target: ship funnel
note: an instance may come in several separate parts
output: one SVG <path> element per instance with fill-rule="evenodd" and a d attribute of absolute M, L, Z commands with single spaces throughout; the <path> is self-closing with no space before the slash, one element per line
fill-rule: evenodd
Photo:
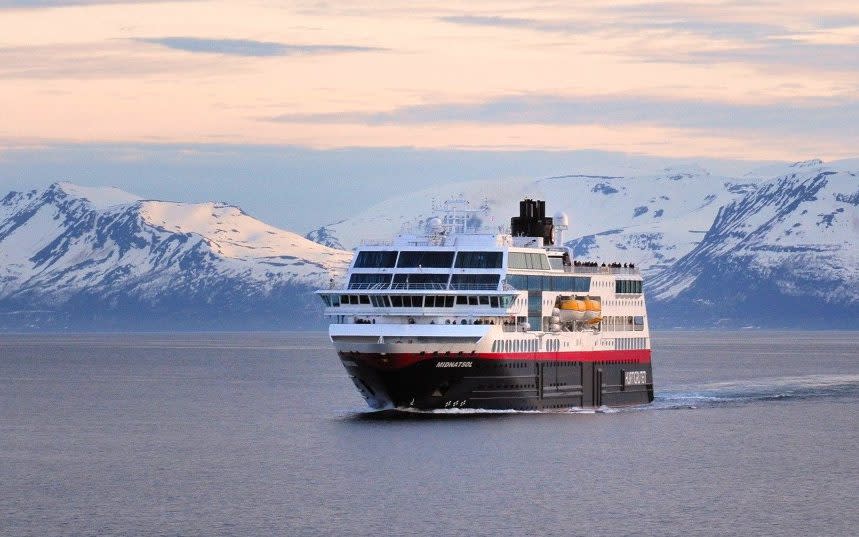
<path fill-rule="evenodd" d="M 543 237 L 543 244 L 550 245 L 554 244 L 553 237 L 553 221 L 551 217 L 547 218 L 545 214 L 545 201 L 526 198 L 520 202 L 520 213 L 518 217 L 511 218 L 511 232 L 513 236 L 539 237 Z"/>

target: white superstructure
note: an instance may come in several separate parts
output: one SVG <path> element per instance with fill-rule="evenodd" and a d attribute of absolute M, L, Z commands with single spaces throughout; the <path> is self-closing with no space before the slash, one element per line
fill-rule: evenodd
<path fill-rule="evenodd" d="M 389 243 L 364 244 L 358 249 L 345 278 L 318 292 L 325 304 L 325 315 L 331 317 L 330 335 L 339 353 L 424 354 L 499 356 L 509 357 L 577 353 L 604 352 L 613 359 L 623 358 L 611 352 L 650 349 L 648 325 L 640 272 L 632 266 L 613 263 L 578 262 L 565 247 L 549 245 L 550 236 L 514 236 L 509 230 L 487 229 L 481 221 L 481 209 L 471 209 L 463 199 L 445 203 L 437 216 L 424 222 L 421 230 L 400 233 Z M 565 214 L 553 217 L 563 230 L 569 225 Z"/>

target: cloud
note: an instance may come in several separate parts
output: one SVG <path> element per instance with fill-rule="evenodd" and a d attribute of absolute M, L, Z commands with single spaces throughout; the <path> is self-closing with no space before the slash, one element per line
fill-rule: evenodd
<path fill-rule="evenodd" d="M 605 26 L 618 27 L 628 30 L 671 30 L 679 32 L 689 32 L 716 39 L 759 39 L 781 34 L 787 30 L 784 24 L 756 22 L 767 18 L 759 16 L 759 11 L 773 8 L 760 2 L 756 6 L 753 2 L 728 0 L 704 3 L 682 2 L 655 2 L 632 5 L 603 5 L 598 8 L 599 19 L 605 21 Z M 751 17 L 747 16 L 751 10 L 756 16 Z"/>
<path fill-rule="evenodd" d="M 139 38 L 134 40 L 140 42 L 160 45 L 172 49 L 195 53 L 258 57 L 304 55 L 329 54 L 357 52 L 371 52 L 387 50 L 382 48 L 349 45 L 313 44 L 290 44 L 242 39 L 213 39 L 190 37 L 161 37 L 157 38 Z"/>
<path fill-rule="evenodd" d="M 859 16 L 852 15 L 830 16 L 824 16 L 817 18 L 817 26 L 822 29 L 838 29 L 859 26 Z"/>
<path fill-rule="evenodd" d="M 111 4 L 133 4 L 156 3 L 175 1 L 173 0 L 0 0 L 0 9 L 34 9 L 81 6 Z M 197 1 L 195 0 L 185 0 L 188 1 Z"/>
<path fill-rule="evenodd" d="M 711 63 L 726 62 L 765 65 L 783 67 L 801 67 L 818 70 L 822 69 L 853 72 L 859 69 L 859 44 L 846 43 L 842 44 L 810 43 L 793 39 L 782 38 L 769 40 L 745 46 L 739 46 L 721 50 L 712 50 L 692 51 L 670 56 L 653 55 L 649 59 L 653 61 L 688 63 Z"/>
<path fill-rule="evenodd" d="M 186 75 L 194 73 L 244 69 L 239 57 L 260 57 L 302 55 L 313 55 L 386 50 L 377 48 L 340 45 L 295 45 L 247 40 L 164 37 L 166 38 L 116 39 L 100 42 L 10 47 L 0 48 L 0 79 L 112 79 L 131 78 L 162 73 L 179 73 Z M 192 59 L 164 53 L 160 48 L 141 46 L 141 42 L 197 53 Z M 237 57 L 231 64 L 224 64 L 223 56 Z"/>
<path fill-rule="evenodd" d="M 729 38 L 756 39 L 786 33 L 784 26 L 726 20 L 696 12 L 681 4 L 650 4 L 642 6 L 610 6 L 602 7 L 580 19 L 569 18 L 547 19 L 526 18 L 489 15 L 460 15 L 439 17 L 439 21 L 461 25 L 531 30 L 546 33 L 575 34 L 618 31 L 629 32 L 639 32 L 654 30 L 695 33 L 711 38 Z"/>
<path fill-rule="evenodd" d="M 174 58 L 165 58 L 163 54 L 141 53 L 138 46 L 126 40 L 112 40 L 108 42 L 99 42 L 0 48 L 0 80 L 7 79 L 112 79 L 131 78 L 160 73 L 181 73 L 186 75 L 191 73 L 224 69 L 222 62 L 197 60 L 193 62 Z"/>
<path fill-rule="evenodd" d="M 573 97 L 549 95 L 519 95 L 501 97 L 477 103 L 445 103 L 405 107 L 385 112 L 361 113 L 289 114 L 275 116 L 270 120 L 289 123 L 319 123 L 340 124 L 357 123 L 371 125 L 404 124 L 433 124 L 452 123 L 569 125 L 592 124 L 615 126 L 633 124 L 657 125 L 667 127 L 731 131 L 736 130 L 752 130 L 785 132 L 791 130 L 859 137 L 859 102 L 847 99 L 822 98 L 764 104 L 750 104 L 650 97 Z"/>
<path fill-rule="evenodd" d="M 729 1 L 704 4 L 680 2 L 657 2 L 633 5 L 603 5 L 574 17 L 530 18 L 467 14 L 439 17 L 439 21 L 461 25 L 526 30 L 570 36 L 595 36 L 615 33 L 634 39 L 635 46 L 615 51 L 634 60 L 647 62 L 708 64 L 729 62 L 771 66 L 798 66 L 818 70 L 854 71 L 859 68 L 859 45 L 850 43 L 823 43 L 814 41 L 838 29 L 859 26 L 859 17 L 852 13 L 831 12 L 824 16 L 803 17 L 799 13 L 781 19 L 770 17 L 768 22 L 751 22 L 749 14 L 772 6 Z M 696 47 L 678 47 L 667 52 L 664 39 L 653 37 L 652 32 L 663 34 L 690 34 L 707 39 Z"/>
<path fill-rule="evenodd" d="M 526 29 L 535 31 L 557 33 L 568 33 L 594 30 L 596 26 L 589 23 L 569 20 L 559 20 L 555 21 L 526 18 L 482 15 L 458 15 L 456 16 L 444 16 L 439 18 L 440 21 L 460 25 L 517 29 Z"/>

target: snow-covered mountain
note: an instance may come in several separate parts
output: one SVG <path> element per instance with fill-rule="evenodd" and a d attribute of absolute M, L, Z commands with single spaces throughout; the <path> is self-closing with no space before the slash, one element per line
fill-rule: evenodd
<path fill-rule="evenodd" d="M 758 169 L 739 177 L 720 177 L 694 166 L 638 175 L 570 175 L 534 180 L 525 179 L 445 184 L 387 199 L 343 221 L 315 228 L 304 237 L 266 225 L 233 206 L 220 203 L 189 204 L 147 200 L 119 190 L 58 183 L 42 191 L 12 192 L 0 200 L 0 328 L 253 328 L 321 327 L 320 304 L 311 291 L 344 270 L 352 255 L 349 250 L 364 240 L 388 239 L 406 225 L 421 225 L 432 213 L 432 203 L 461 196 L 485 206 L 484 225 L 505 230 L 523 195 L 547 200 L 549 212 L 565 211 L 571 219 L 565 242 L 580 260 L 634 262 L 644 271 L 652 322 L 657 326 L 859 327 L 859 161 L 826 164 L 815 160 Z"/>
<path fill-rule="evenodd" d="M 323 244 L 335 244 L 351 248 L 359 244 L 361 240 L 388 238 L 410 223 L 419 226 L 432 215 L 432 200 L 441 201 L 459 196 L 489 206 L 485 224 L 507 228 L 511 217 L 518 213 L 518 201 L 526 196 L 547 200 L 547 212 L 567 212 L 570 220 L 565 242 L 580 259 L 623 260 L 636 263 L 651 274 L 668 267 L 694 248 L 709 228 L 719 208 L 753 191 L 762 178 L 750 177 L 740 179 L 714 176 L 699 167 L 688 167 L 683 169 L 667 168 L 660 174 L 628 176 L 594 175 L 568 175 L 534 180 L 520 179 L 446 184 L 420 192 L 404 194 L 381 202 L 347 219 L 317 229 L 306 235 L 313 240 L 324 236 Z"/>
<path fill-rule="evenodd" d="M 89 188 L 60 182 L 42 191 L 12 192 L 0 200 L 0 327 L 144 327 L 161 328 L 182 327 L 245 328 L 255 326 L 290 328 L 317 325 L 319 320 L 303 314 L 305 308 L 319 309 L 310 291 L 345 269 L 352 253 L 330 248 L 258 221 L 236 207 L 220 203 L 189 204 L 147 200 L 113 188 Z"/>
<path fill-rule="evenodd" d="M 788 325 L 839 328 L 859 326 L 859 179 L 856 172 L 824 166 L 819 161 L 785 170 L 782 175 L 758 185 L 753 192 L 720 208 L 711 227 L 694 249 L 671 266 L 657 273 L 650 281 L 650 297 L 663 307 L 663 314 L 675 318 L 684 318 L 693 323 L 713 324 Z"/>
<path fill-rule="evenodd" d="M 548 212 L 565 211 L 571 219 L 564 241 L 580 260 L 633 262 L 644 271 L 655 323 L 670 326 L 802 326 L 859 328 L 859 194 L 859 161 L 848 161 L 826 165 L 820 159 L 756 169 L 739 177 L 715 176 L 696 166 L 638 175 L 570 175 L 533 180 L 525 179 L 448 184 L 386 200 L 345 220 L 319 228 L 313 232 L 346 247 L 354 247 L 363 239 L 387 238 L 409 224 L 421 225 L 430 214 L 431 201 L 461 196 L 471 200 L 481 200 L 488 206 L 487 225 L 506 228 L 523 195 L 547 200 Z"/>

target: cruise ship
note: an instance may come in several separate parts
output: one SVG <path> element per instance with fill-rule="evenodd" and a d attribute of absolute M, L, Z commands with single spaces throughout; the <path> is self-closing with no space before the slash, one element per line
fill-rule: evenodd
<path fill-rule="evenodd" d="M 562 213 L 547 218 L 544 200 L 523 199 L 508 228 L 487 229 L 483 222 L 487 206 L 473 208 L 465 199 L 454 199 L 436 208 L 438 215 L 426 220 L 415 230 L 401 232 L 391 241 L 360 245 L 342 282 L 332 281 L 329 288 L 317 291 L 325 306 L 324 314 L 331 319 L 329 335 L 344 367 L 369 406 L 375 409 L 483 409 L 544 410 L 648 404 L 653 398 L 650 338 L 641 273 L 633 264 L 576 260 L 562 242 L 562 232 L 569 227 L 568 217 Z"/>

